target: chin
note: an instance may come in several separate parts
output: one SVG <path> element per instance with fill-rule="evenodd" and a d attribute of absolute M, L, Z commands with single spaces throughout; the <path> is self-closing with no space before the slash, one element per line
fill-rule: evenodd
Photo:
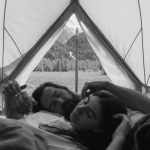
<path fill-rule="evenodd" d="M 70 121 L 73 122 L 74 122 L 74 116 L 73 111 L 70 115 Z"/>
<path fill-rule="evenodd" d="M 75 123 L 78 119 L 78 114 L 77 116 L 76 112 L 73 111 L 70 115 L 70 118 L 71 122 Z"/>

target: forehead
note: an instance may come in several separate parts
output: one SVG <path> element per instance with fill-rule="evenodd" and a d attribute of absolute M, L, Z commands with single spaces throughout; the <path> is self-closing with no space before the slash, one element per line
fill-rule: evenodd
<path fill-rule="evenodd" d="M 100 98 L 97 96 L 93 96 L 95 95 L 89 97 L 89 106 L 95 113 L 98 118 L 101 116 L 101 112 L 102 110 L 100 102 Z"/>
<path fill-rule="evenodd" d="M 63 95 L 67 97 L 71 96 L 69 92 L 65 89 L 64 88 L 60 88 L 52 86 L 48 86 L 44 88 L 42 96 L 45 94 L 47 95 L 48 94 L 54 94 L 54 92 L 59 92 L 61 94 L 65 94 Z"/>
<path fill-rule="evenodd" d="M 98 115 L 97 119 L 101 114 L 102 110 L 100 101 L 102 100 L 97 96 L 93 95 L 90 96 L 85 98 L 84 100 L 80 101 L 76 107 L 79 107 L 83 105 L 85 99 L 89 99 L 89 101 L 88 105 L 85 106 L 88 107 L 92 110 L 94 111 L 92 112 L 94 112 L 97 117 Z"/>

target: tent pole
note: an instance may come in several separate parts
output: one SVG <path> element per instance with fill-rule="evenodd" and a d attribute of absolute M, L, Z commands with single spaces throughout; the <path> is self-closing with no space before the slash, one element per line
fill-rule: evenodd
<path fill-rule="evenodd" d="M 75 47 L 76 48 L 75 51 L 75 59 L 76 57 L 75 62 L 75 91 L 77 94 L 78 90 L 78 42 L 79 30 L 80 29 L 76 28 L 76 34 Z"/>

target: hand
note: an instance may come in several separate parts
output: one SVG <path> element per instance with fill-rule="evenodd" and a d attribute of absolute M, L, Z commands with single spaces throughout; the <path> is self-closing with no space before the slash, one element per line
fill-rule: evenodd
<path fill-rule="evenodd" d="M 24 91 L 25 92 L 21 92 L 14 96 L 13 97 L 11 101 L 11 106 L 10 106 L 14 111 L 15 109 L 17 113 L 18 111 L 18 113 L 23 115 L 26 114 L 30 113 L 32 110 L 32 99 L 34 99 L 30 96 Z"/>
<path fill-rule="evenodd" d="M 101 90 L 105 90 L 107 86 L 109 83 L 108 81 L 97 81 L 93 82 L 87 82 L 85 83 L 83 89 L 82 87 L 81 95 L 82 99 L 90 95 L 91 94 Z"/>
<path fill-rule="evenodd" d="M 27 114 L 32 110 L 32 97 L 28 96 L 29 95 L 25 92 L 20 91 L 22 90 L 17 81 L 7 81 L 9 82 L 4 85 L 4 89 L 3 93 L 5 94 L 5 101 L 6 115 L 8 118 L 11 114 L 11 118 L 15 118 L 15 116 L 12 116 L 18 114 L 22 115 Z"/>
<path fill-rule="evenodd" d="M 15 81 L 10 81 L 12 80 L 8 81 L 9 82 L 5 83 L 3 93 L 5 96 L 5 105 L 6 109 L 10 108 L 12 103 L 12 100 L 15 95 L 18 95 L 16 94 L 21 92 L 21 88 L 18 83 L 18 82 L 14 80 Z"/>
<path fill-rule="evenodd" d="M 117 118 L 121 118 L 122 120 L 118 127 L 116 129 L 112 136 L 114 139 L 116 136 L 120 136 L 124 138 L 125 137 L 126 137 L 129 132 L 131 128 L 131 126 L 130 119 L 126 116 L 128 115 L 122 114 L 118 114 L 113 117 Z"/>
<path fill-rule="evenodd" d="M 13 97 L 12 96 L 16 95 L 16 94 L 21 92 L 21 88 L 18 83 L 17 81 L 13 80 L 14 81 L 11 80 L 9 81 L 6 83 L 5 83 L 4 87 L 4 91 L 2 92 L 6 95 L 5 96 Z"/>

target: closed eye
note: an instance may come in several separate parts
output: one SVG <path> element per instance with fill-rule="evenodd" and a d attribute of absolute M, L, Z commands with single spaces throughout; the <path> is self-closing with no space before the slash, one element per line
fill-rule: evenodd
<path fill-rule="evenodd" d="M 93 117 L 92 113 L 89 109 L 87 112 L 87 114 L 88 118 L 92 119 Z"/>
<path fill-rule="evenodd" d="M 56 107 L 56 101 L 52 102 L 49 106 L 49 109 L 52 110 Z"/>
<path fill-rule="evenodd" d="M 87 110 L 87 116 L 91 119 L 96 119 L 96 116 L 93 110 L 89 108 L 89 110 Z"/>
<path fill-rule="evenodd" d="M 60 96 L 60 92 L 56 91 L 55 92 L 55 98 L 59 98 Z"/>

